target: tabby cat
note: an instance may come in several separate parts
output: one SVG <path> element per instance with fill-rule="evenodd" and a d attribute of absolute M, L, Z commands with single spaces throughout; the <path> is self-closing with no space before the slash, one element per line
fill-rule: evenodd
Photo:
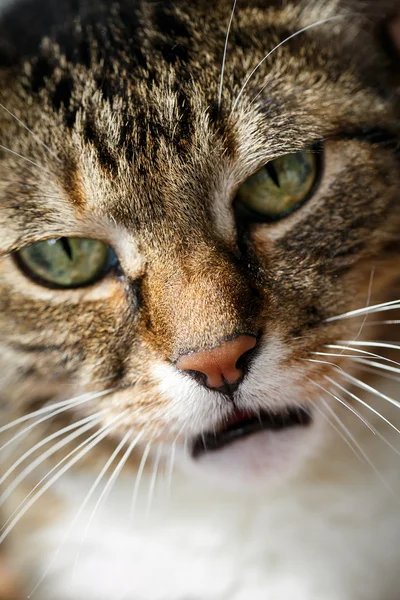
<path fill-rule="evenodd" d="M 400 123 L 400 21 L 399 0 L 237 0 L 20 0 L 3 7 L 0 18 L 0 600 L 380 600 L 400 599 L 399 341 Z"/>

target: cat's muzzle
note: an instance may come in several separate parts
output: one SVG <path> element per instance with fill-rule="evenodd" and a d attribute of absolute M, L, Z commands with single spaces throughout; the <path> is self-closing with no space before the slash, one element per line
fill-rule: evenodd
<path fill-rule="evenodd" d="M 309 410 L 303 407 L 288 408 L 281 412 L 261 411 L 257 414 L 243 411 L 236 411 L 229 420 L 214 432 L 206 432 L 198 436 L 195 440 L 192 447 L 192 454 L 193 458 L 197 458 L 205 453 L 216 451 L 239 440 L 259 432 L 266 431 L 279 431 L 298 426 L 304 427 L 310 425 L 312 421 L 312 416 Z"/>

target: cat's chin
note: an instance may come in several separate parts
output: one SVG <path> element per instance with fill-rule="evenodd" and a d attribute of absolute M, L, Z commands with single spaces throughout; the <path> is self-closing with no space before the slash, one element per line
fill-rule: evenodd
<path fill-rule="evenodd" d="M 304 465 L 308 457 L 313 454 L 320 438 L 320 429 L 315 422 L 310 420 L 307 424 L 276 430 L 260 430 L 238 439 L 219 448 L 200 452 L 193 451 L 190 455 L 182 458 L 181 464 L 190 474 L 221 488 L 227 490 L 246 493 L 260 489 L 273 487 L 296 475 Z"/>

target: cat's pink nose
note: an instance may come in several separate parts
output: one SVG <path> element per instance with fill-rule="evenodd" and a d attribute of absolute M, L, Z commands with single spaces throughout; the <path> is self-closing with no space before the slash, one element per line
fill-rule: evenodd
<path fill-rule="evenodd" d="M 256 343 L 256 338 L 251 335 L 241 335 L 236 338 L 224 343 L 217 347 L 211 350 L 200 351 L 187 354 L 180 357 L 175 365 L 182 371 L 189 371 L 196 374 L 201 373 L 206 377 L 206 385 L 210 388 L 221 389 L 227 386 L 234 386 L 240 381 L 243 376 L 242 366 L 239 361 L 244 355 L 255 347 Z"/>

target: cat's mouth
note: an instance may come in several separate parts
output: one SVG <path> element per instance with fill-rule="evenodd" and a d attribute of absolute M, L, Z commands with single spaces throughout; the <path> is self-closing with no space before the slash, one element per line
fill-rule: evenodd
<path fill-rule="evenodd" d="M 303 407 L 293 407 L 279 413 L 267 411 L 262 411 L 257 414 L 244 411 L 236 411 L 221 427 L 214 432 L 207 432 L 201 435 L 196 438 L 192 447 L 192 457 L 197 458 L 203 454 L 219 450 L 232 443 L 256 433 L 263 431 L 279 431 L 297 426 L 304 427 L 310 425 L 312 418 L 310 411 Z"/>

